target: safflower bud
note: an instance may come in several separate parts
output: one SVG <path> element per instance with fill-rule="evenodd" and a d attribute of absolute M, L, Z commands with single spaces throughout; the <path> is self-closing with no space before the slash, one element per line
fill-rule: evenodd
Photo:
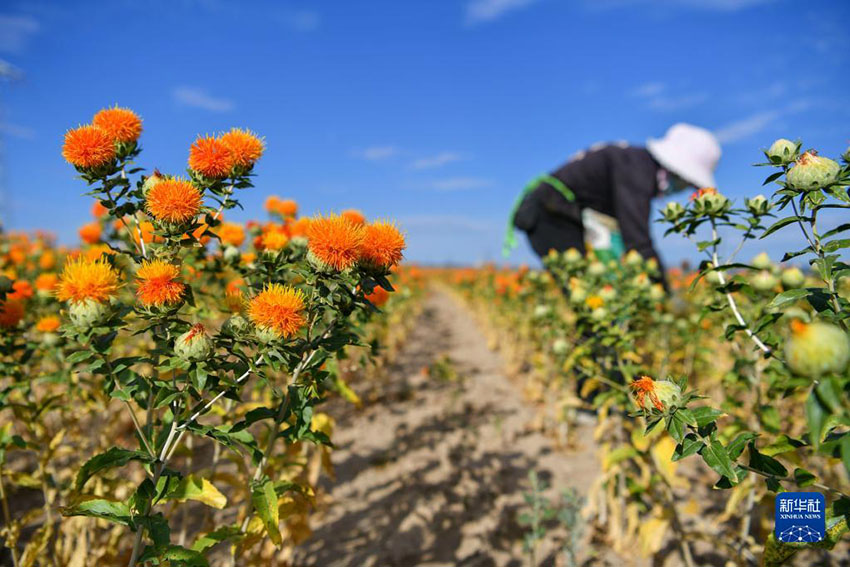
<path fill-rule="evenodd" d="M 159 171 L 155 169 L 151 175 L 146 177 L 143 183 L 142 188 L 142 192 L 146 198 L 151 189 L 159 183 L 165 179 L 165 178 Z"/>
<path fill-rule="evenodd" d="M 711 216 L 716 216 L 724 214 L 731 208 L 731 202 L 725 196 L 721 194 L 714 188 L 701 188 L 693 197 L 694 201 L 694 206 L 695 212 Z"/>
<path fill-rule="evenodd" d="M 551 306 L 544 304 L 539 304 L 535 306 L 534 313 L 534 319 L 542 319 L 548 316 L 551 312 Z"/>
<path fill-rule="evenodd" d="M 625 255 L 624 262 L 627 266 L 638 266 L 643 262 L 643 258 L 641 254 L 635 250 L 631 250 Z"/>
<path fill-rule="evenodd" d="M 745 200 L 745 204 L 752 215 L 757 216 L 766 215 L 770 208 L 770 203 L 767 198 L 760 194 L 752 198 Z"/>
<path fill-rule="evenodd" d="M 569 344 L 564 338 L 559 338 L 554 341 L 552 345 L 552 352 L 556 355 L 561 356 L 566 355 L 569 351 Z"/>
<path fill-rule="evenodd" d="M 650 279 L 646 273 L 640 273 L 635 276 L 632 280 L 632 284 L 639 289 L 645 289 L 650 287 L 651 283 Z"/>
<path fill-rule="evenodd" d="M 669 222 L 675 222 L 683 216 L 685 212 L 685 208 L 679 203 L 675 201 L 670 201 L 665 207 L 662 211 L 664 218 Z"/>
<path fill-rule="evenodd" d="M 751 265 L 757 269 L 761 270 L 765 270 L 770 269 L 774 266 L 770 258 L 766 252 L 762 252 L 751 259 Z"/>
<path fill-rule="evenodd" d="M 229 245 L 224 248 L 223 255 L 224 260 L 230 263 L 237 263 L 241 258 L 241 251 L 237 248 L 231 245 Z"/>
<path fill-rule="evenodd" d="M 680 403 L 681 399 L 681 388 L 676 384 L 667 380 L 654 381 L 651 377 L 643 376 L 629 384 L 635 396 L 636 403 L 640 408 L 645 410 L 650 409 L 649 404 L 657 410 L 662 411 Z"/>
<path fill-rule="evenodd" d="M 773 291 L 776 287 L 778 280 L 769 270 L 761 270 L 750 278 L 750 282 L 753 288 L 758 291 L 765 292 Z"/>
<path fill-rule="evenodd" d="M 783 271 L 781 275 L 781 280 L 782 284 L 785 289 L 793 289 L 802 287 L 805 283 L 805 275 L 798 267 L 792 267 Z"/>
<path fill-rule="evenodd" d="M 579 304 L 584 303 L 587 297 L 587 292 L 585 288 L 580 286 L 577 286 L 570 289 L 570 301 L 575 304 Z"/>
<path fill-rule="evenodd" d="M 250 326 L 249 322 L 243 317 L 237 314 L 230 317 L 222 324 L 222 332 L 234 336 L 239 335 L 249 330 Z"/>
<path fill-rule="evenodd" d="M 179 336 L 175 342 L 174 351 L 177 357 L 187 362 L 200 362 L 206 360 L 212 355 L 214 348 L 213 342 L 207 333 L 205 327 L 200 323 L 195 325 L 188 331 Z"/>
<path fill-rule="evenodd" d="M 846 163 L 850 164 L 850 147 L 848 147 L 844 152 L 842 155 L 842 160 Z"/>
<path fill-rule="evenodd" d="M 108 317 L 110 310 L 107 305 L 90 299 L 76 302 L 71 302 L 69 312 L 72 324 L 81 329 L 89 329 L 105 321 Z"/>
<path fill-rule="evenodd" d="M 660 283 L 656 283 L 651 286 L 649 295 L 650 299 L 657 302 L 663 300 L 665 296 L 665 292 L 663 287 Z"/>
<path fill-rule="evenodd" d="M 601 321 L 605 319 L 608 315 L 608 311 L 603 307 L 596 307 L 591 313 L 591 318 L 596 321 Z"/>
<path fill-rule="evenodd" d="M 769 160 L 775 164 L 785 164 L 790 163 L 796 159 L 798 152 L 799 144 L 783 138 L 780 138 L 775 141 L 765 153 Z"/>
<path fill-rule="evenodd" d="M 808 151 L 798 158 L 795 166 L 790 169 L 786 176 L 786 181 L 792 188 L 804 191 L 812 191 L 829 185 L 836 180 L 840 171 L 840 167 L 838 163 L 828 158 L 820 157 L 813 151 Z"/>
<path fill-rule="evenodd" d="M 790 325 L 791 331 L 790 336 L 785 345 L 785 356 L 788 367 L 796 374 L 815 379 L 826 373 L 840 373 L 844 371 L 850 359 L 850 339 L 846 333 L 838 327 L 829 323 L 821 322 L 806 323 L 795 318 Z"/>
<path fill-rule="evenodd" d="M 567 250 L 563 253 L 563 258 L 566 263 L 571 265 L 579 263 L 583 258 L 583 257 L 580 251 L 573 247 L 572 247 Z"/>
<path fill-rule="evenodd" d="M 589 265 L 587 270 L 589 274 L 595 276 L 599 276 L 603 275 L 606 271 L 605 265 L 598 261 L 592 261 Z"/>
<path fill-rule="evenodd" d="M 610 302 L 616 298 L 617 294 L 617 290 L 611 285 L 607 284 L 600 289 L 598 294 L 606 303 Z"/>

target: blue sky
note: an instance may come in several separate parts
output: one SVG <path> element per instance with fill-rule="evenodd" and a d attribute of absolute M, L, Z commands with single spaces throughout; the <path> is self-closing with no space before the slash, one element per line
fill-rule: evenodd
<path fill-rule="evenodd" d="M 498 260 L 505 218 L 515 197 L 529 178 L 555 167 L 574 152 L 597 141 L 625 139 L 639 144 L 680 120 L 713 129 L 723 141 L 724 155 L 717 176 L 721 191 L 739 198 L 759 192 L 765 171 L 750 166 L 776 136 L 799 137 L 826 155 L 838 155 L 850 142 L 850 36 L 844 26 L 850 18 L 850 3 L 843 0 L 421 0 L 230 2 L 219 0 L 50 2 L 6 0 L 0 8 L 0 59 L 22 71 L 23 79 L 0 87 L 4 198 L 0 214 L 10 229 L 51 228 L 63 241 L 74 242 L 78 226 L 87 220 L 91 201 L 80 196 L 84 187 L 60 156 L 62 134 L 103 107 L 117 103 L 135 109 L 144 119 L 142 166 L 181 174 L 194 136 L 242 125 L 265 135 L 269 150 L 257 169 L 257 188 L 241 194 L 247 212 L 231 216 L 238 221 L 262 216 L 260 205 L 269 193 L 297 199 L 306 213 L 358 207 L 371 217 L 395 217 L 408 232 L 410 260 L 425 262 Z M 690 244 L 672 239 L 658 244 L 668 263 L 694 256 Z M 524 237 L 514 262 L 531 259 Z"/>

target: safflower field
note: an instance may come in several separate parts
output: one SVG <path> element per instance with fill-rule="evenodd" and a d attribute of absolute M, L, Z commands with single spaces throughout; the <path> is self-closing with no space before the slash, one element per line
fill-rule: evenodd
<path fill-rule="evenodd" d="M 850 152 L 835 161 L 783 138 L 764 151 L 765 185 L 773 191 L 735 203 L 716 188 L 701 188 L 685 206 L 672 201 L 659 214 L 668 232 L 692 240 L 698 267 L 668 270 L 632 251 L 614 260 L 572 249 L 547 255 L 543 269 L 501 266 L 421 267 L 404 263 L 405 229 L 391 219 L 367 219 L 356 209 L 300 217 L 297 202 L 270 195 L 258 220 L 242 224 L 227 220 L 245 192 L 257 191 L 254 166 L 266 153 L 265 139 L 243 128 L 199 137 L 189 145 L 186 173 L 145 168 L 142 120 L 134 111 L 116 106 L 97 111 L 90 123 L 67 130 L 61 152 L 93 213 L 74 246 L 58 246 L 48 232 L 0 234 L 0 491 L 4 564 L 22 566 L 451 565 L 847 565 L 850 509 L 850 373 L 848 223 L 825 229 L 817 221 L 826 211 L 850 209 Z M 780 543 L 772 531 L 776 494 L 809 488 L 826 495 L 827 537 L 821 542 Z M 798 244 L 779 258 L 737 259 L 740 244 L 772 238 L 796 233 Z M 723 239 L 735 241 L 732 253 L 724 257 Z"/>

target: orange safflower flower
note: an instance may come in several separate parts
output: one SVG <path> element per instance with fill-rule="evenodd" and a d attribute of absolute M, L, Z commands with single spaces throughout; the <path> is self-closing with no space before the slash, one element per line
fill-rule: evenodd
<path fill-rule="evenodd" d="M 65 266 L 55 293 L 59 299 L 64 301 L 79 302 L 90 300 L 100 303 L 104 302 L 115 296 L 119 287 L 119 275 L 104 259 L 90 260 L 83 258 L 76 258 L 68 261 Z"/>
<path fill-rule="evenodd" d="M 717 194 L 716 188 L 712 187 L 705 187 L 699 189 L 692 194 L 688 200 L 693 201 L 703 196 L 708 195 L 713 195 Z"/>
<path fill-rule="evenodd" d="M 14 300 L 25 300 L 31 298 L 34 293 L 32 285 L 27 280 L 18 280 L 14 282 L 12 287 L 13 291 L 7 294 L 7 298 Z"/>
<path fill-rule="evenodd" d="M 86 169 L 99 167 L 112 161 L 116 154 L 114 142 L 110 135 L 103 129 L 93 125 L 84 125 L 65 133 L 62 155 L 68 162 L 75 166 Z"/>
<path fill-rule="evenodd" d="M 242 278 L 237 278 L 227 283 L 225 290 L 225 306 L 229 311 L 236 312 L 242 311 L 244 301 L 243 296 L 242 287 L 245 283 Z"/>
<path fill-rule="evenodd" d="M 83 254 L 84 257 L 92 261 L 97 259 L 105 255 L 114 255 L 115 253 L 108 245 L 104 244 L 96 244 L 89 247 Z"/>
<path fill-rule="evenodd" d="M 253 263 L 256 259 L 256 254 L 251 252 L 243 252 L 241 256 L 241 260 L 243 264 L 249 264 Z"/>
<path fill-rule="evenodd" d="M 24 313 L 24 305 L 19 301 L 7 299 L 8 300 L 0 301 L 0 328 L 11 328 L 16 326 L 23 319 Z"/>
<path fill-rule="evenodd" d="M 351 209 L 343 211 L 343 212 L 339 215 L 347 219 L 352 223 L 356 225 L 363 225 L 365 222 L 365 217 L 362 212 L 354 209 Z"/>
<path fill-rule="evenodd" d="M 198 137 L 191 147 L 188 163 L 190 168 L 208 178 L 215 179 L 226 178 L 232 171 L 234 164 L 234 158 L 229 148 L 220 139 L 212 137 Z"/>
<path fill-rule="evenodd" d="M 240 224 L 232 222 L 223 222 L 217 229 L 217 234 L 223 244 L 238 247 L 242 245 L 245 239 L 245 232 L 243 228 Z"/>
<path fill-rule="evenodd" d="M 39 259 L 39 267 L 44 270 L 52 269 L 56 264 L 56 257 L 54 253 L 50 250 L 46 250 Z"/>
<path fill-rule="evenodd" d="M 87 244 L 95 244 L 99 242 L 101 237 L 101 225 L 97 222 L 93 222 L 83 225 L 79 230 L 79 235 L 82 241 Z"/>
<path fill-rule="evenodd" d="M 591 309 L 596 309 L 601 307 L 605 304 L 603 298 L 597 295 L 590 295 L 585 301 L 586 305 Z"/>
<path fill-rule="evenodd" d="M 158 307 L 178 303 L 182 298 L 186 285 L 178 281 L 180 271 L 178 267 L 163 260 L 156 259 L 144 262 L 137 272 L 137 296 L 142 305 Z"/>
<path fill-rule="evenodd" d="M 249 318 L 260 328 L 264 330 L 270 330 L 285 338 L 291 337 L 299 331 L 305 324 L 305 318 L 303 314 L 305 297 L 302 292 L 291 287 L 278 284 L 267 284 L 265 289 L 250 301 L 248 312 Z"/>
<path fill-rule="evenodd" d="M 138 139 L 142 131 L 142 120 L 136 113 L 129 109 L 116 107 L 101 110 L 94 115 L 92 123 L 96 126 L 102 128 L 110 137 L 115 142 L 132 142 Z"/>
<path fill-rule="evenodd" d="M 282 201 L 280 198 L 274 195 L 270 195 L 264 202 L 264 207 L 266 211 L 271 213 L 273 212 L 277 212 L 279 205 Z"/>
<path fill-rule="evenodd" d="M 310 217 L 303 217 L 296 220 L 289 225 L 290 234 L 292 238 L 299 237 L 305 237 L 309 228 L 310 222 Z"/>
<path fill-rule="evenodd" d="M 20 265 L 24 263 L 27 259 L 28 255 L 27 250 L 19 246 L 15 246 L 10 249 L 9 254 L 9 258 L 11 262 L 15 265 Z"/>
<path fill-rule="evenodd" d="M 58 283 L 58 275 L 51 272 L 43 273 L 38 276 L 35 281 L 35 287 L 38 291 L 47 292 L 52 292 Z"/>
<path fill-rule="evenodd" d="M 297 215 L 298 209 L 297 201 L 292 200 L 288 199 L 286 200 L 280 200 L 277 207 L 276 212 L 282 216 L 286 218 L 293 218 Z"/>
<path fill-rule="evenodd" d="M 53 332 L 57 330 L 60 326 L 61 322 L 59 318 L 51 315 L 43 317 L 37 322 L 36 326 L 36 330 L 40 332 L 47 333 Z"/>
<path fill-rule="evenodd" d="M 278 228 L 276 228 L 266 232 L 261 238 L 261 248 L 265 250 L 276 251 L 283 249 L 289 241 L 289 238 L 284 231 Z"/>
<path fill-rule="evenodd" d="M 383 306 L 388 300 L 390 296 L 389 292 L 380 286 L 376 286 L 371 293 L 364 297 L 377 307 Z"/>
<path fill-rule="evenodd" d="M 645 408 L 646 398 L 648 397 L 652 404 L 659 410 L 664 410 L 663 405 L 659 399 L 655 391 L 655 381 L 649 377 L 643 376 L 638 379 L 633 381 L 630 385 L 630 387 L 634 393 L 637 405 L 642 408 Z"/>
<path fill-rule="evenodd" d="M 354 224 L 347 218 L 337 215 L 332 215 L 325 217 L 317 217 L 312 219 L 307 232 L 309 252 L 322 263 L 338 271 L 343 271 L 353 266 L 358 260 L 360 256 L 360 250 L 364 240 L 365 232 L 362 226 Z"/>
<path fill-rule="evenodd" d="M 91 214 L 96 218 L 100 218 L 107 213 L 109 209 L 103 205 L 100 200 L 95 200 L 91 210 Z"/>
<path fill-rule="evenodd" d="M 200 211 L 202 200 L 201 192 L 189 182 L 180 178 L 170 178 L 157 183 L 148 193 L 146 201 L 146 209 L 157 220 L 178 224 L 187 222 L 193 219 Z"/>
<path fill-rule="evenodd" d="M 247 167 L 251 166 L 262 156 L 265 146 L 264 141 L 250 131 L 237 128 L 233 128 L 228 132 L 222 135 L 220 138 L 221 143 L 230 150 L 231 155 L 234 165 L 238 166 Z"/>
<path fill-rule="evenodd" d="M 365 226 L 365 235 L 361 249 L 361 260 L 368 265 L 384 268 L 390 268 L 398 264 L 403 258 L 403 251 L 406 245 L 404 236 L 393 223 L 381 221 L 376 221 Z"/>

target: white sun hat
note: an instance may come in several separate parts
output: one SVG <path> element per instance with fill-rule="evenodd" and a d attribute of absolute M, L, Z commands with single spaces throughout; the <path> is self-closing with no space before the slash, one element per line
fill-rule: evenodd
<path fill-rule="evenodd" d="M 656 161 L 663 167 L 698 188 L 715 186 L 714 173 L 722 153 L 720 145 L 716 137 L 709 130 L 685 123 L 677 123 L 668 129 L 663 138 L 658 139 L 650 138 L 646 144 L 647 149 Z"/>

